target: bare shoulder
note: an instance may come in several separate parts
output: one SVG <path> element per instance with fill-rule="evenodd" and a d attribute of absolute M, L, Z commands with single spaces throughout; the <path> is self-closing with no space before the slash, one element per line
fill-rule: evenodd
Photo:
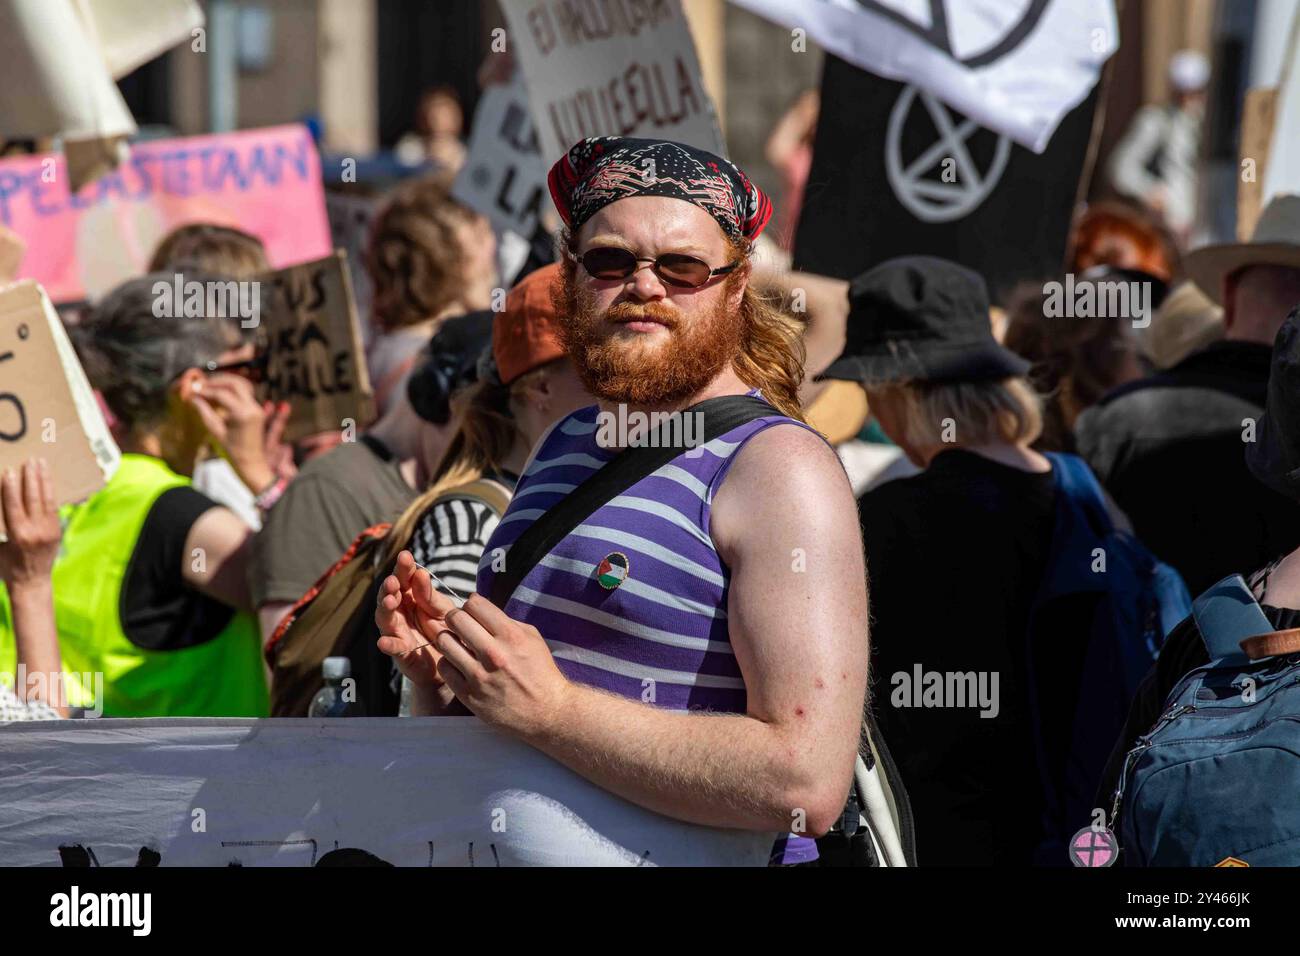
<path fill-rule="evenodd" d="M 1262 596 L 1262 602 L 1272 607 L 1292 609 L 1300 609 L 1300 549 L 1290 553 L 1277 565 L 1269 576 L 1265 592 Z"/>
<path fill-rule="evenodd" d="M 794 424 L 780 424 L 762 430 L 742 446 L 716 494 L 712 507 L 711 532 L 720 547 L 732 541 L 744 530 L 763 526 L 757 523 L 796 522 L 805 528 L 811 526 L 832 528 L 847 522 L 855 535 L 857 528 L 856 505 L 847 475 L 834 450 L 817 433 Z"/>

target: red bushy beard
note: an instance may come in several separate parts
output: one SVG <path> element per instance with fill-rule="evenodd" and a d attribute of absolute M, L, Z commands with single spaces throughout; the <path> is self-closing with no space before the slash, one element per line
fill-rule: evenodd
<path fill-rule="evenodd" d="M 576 280 L 575 269 L 564 267 L 557 305 L 559 336 L 586 390 L 600 399 L 637 406 L 674 406 L 702 390 L 738 355 L 744 343 L 745 319 L 739 311 L 727 308 L 734 278 L 728 276 L 717 305 L 710 313 L 688 318 L 676 309 L 662 302 L 619 302 L 601 313 L 591 292 Z M 658 337 L 655 343 L 609 337 L 615 322 L 639 320 L 662 322 L 670 333 L 667 342 Z"/>

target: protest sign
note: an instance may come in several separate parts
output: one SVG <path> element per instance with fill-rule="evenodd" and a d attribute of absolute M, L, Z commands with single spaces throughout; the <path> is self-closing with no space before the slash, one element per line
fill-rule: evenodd
<path fill-rule="evenodd" d="M 680 0 L 649 0 L 643 3 L 576 4 L 563 0 L 502 0 L 511 47 L 524 73 L 544 164 L 548 167 L 578 140 L 590 136 L 613 135 L 651 137 L 684 142 L 725 156 L 725 148 L 712 101 L 703 87 L 698 59 Z"/>
<path fill-rule="evenodd" d="M 267 304 L 263 316 L 268 349 L 267 397 L 275 401 L 288 401 L 293 408 L 284 438 L 290 442 L 311 434 L 342 429 L 350 419 L 359 430 L 370 423 L 373 413 L 373 393 L 369 382 L 345 252 L 340 250 L 325 258 L 282 269 L 263 278 Z"/>
<path fill-rule="evenodd" d="M 103 486 L 116 469 L 120 454 L 57 313 L 39 285 L 29 280 L 0 288 L 0 469 L 19 468 L 28 458 L 43 457 L 49 464 L 59 505 L 82 501 Z M 4 533 L 3 518 L 0 514 L 0 538 Z"/>
<path fill-rule="evenodd" d="M 28 245 L 19 275 L 39 281 L 55 303 L 99 296 L 124 280 L 143 272 L 158 241 L 173 228 L 197 221 L 241 228 L 261 238 L 273 267 L 328 255 L 331 249 L 318 153 L 306 128 L 295 125 L 135 144 L 127 164 L 70 195 L 63 157 L 53 155 L 0 159 L 0 223 L 16 232 Z"/>
<path fill-rule="evenodd" d="M 937 0 L 928 4 L 903 4 L 886 0 L 732 0 L 740 6 L 800 32 L 849 63 L 883 77 L 916 85 L 985 128 L 992 129 L 1036 153 L 1042 153 L 1063 117 L 1084 100 L 1098 80 L 1102 66 L 1119 45 L 1118 25 L 1112 0 L 1033 0 L 1027 3 L 1004 0 Z"/>
<path fill-rule="evenodd" d="M 849 280 L 890 256 L 933 255 L 959 262 L 983 274 L 995 299 L 1004 296 L 1017 281 L 1055 276 L 1062 268 L 1079 183 L 1089 175 L 1096 90 L 1063 120 L 1044 153 L 1037 154 L 951 110 L 925 90 L 872 75 L 828 54 L 826 60 L 815 149 L 796 238 L 795 268 Z"/>
<path fill-rule="evenodd" d="M 14 232 L 0 225 L 0 283 L 7 283 L 16 277 L 21 262 L 26 249 L 26 243 Z"/>
<path fill-rule="evenodd" d="M 455 198 L 488 217 L 498 232 L 512 232 L 525 237 L 532 235 L 549 203 L 546 181 L 547 168 L 541 157 L 525 88 L 520 73 L 516 71 L 510 83 L 491 85 L 483 94 L 476 109 L 466 161 L 455 181 L 452 192 Z"/>
<path fill-rule="evenodd" d="M 261 866 L 325 866 L 366 859 L 401 866 L 639 865 L 764 865 L 776 834 L 709 828 L 676 821 L 633 805 L 595 786 L 540 752 L 469 717 L 434 718 L 98 720 L 8 724 L 0 733 L 0 865 L 13 866 Z"/>
<path fill-rule="evenodd" d="M 342 249 L 346 253 L 355 304 L 361 327 L 363 345 L 369 346 L 371 331 L 369 319 L 373 297 L 373 287 L 364 263 L 370 226 L 379 205 L 379 199 L 368 195 L 346 193 L 330 190 L 324 194 L 333 249 Z"/>

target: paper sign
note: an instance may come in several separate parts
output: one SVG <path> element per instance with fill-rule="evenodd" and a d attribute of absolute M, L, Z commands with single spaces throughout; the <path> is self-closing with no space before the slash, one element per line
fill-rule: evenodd
<path fill-rule="evenodd" d="M 458 200 L 488 217 L 498 232 L 513 232 L 523 236 L 532 236 L 544 211 L 550 204 L 546 181 L 547 168 L 539 152 L 526 89 L 517 70 L 511 83 L 490 85 L 483 94 L 476 109 L 466 161 L 455 181 L 452 194 Z"/>
<path fill-rule="evenodd" d="M 582 137 L 608 135 L 647 137 L 679 141 L 725 156 L 725 147 L 712 102 L 703 86 L 698 58 L 680 0 L 651 0 L 635 4 L 576 4 L 568 0 L 500 0 L 513 49 L 524 72 L 544 163 L 548 167 Z"/>
<path fill-rule="evenodd" d="M 205 221 L 242 229 L 262 239 L 272 266 L 278 267 L 328 255 L 332 248 L 324 202 L 319 155 L 306 128 L 298 125 L 142 143 L 133 146 L 129 162 L 70 196 L 63 157 L 52 155 L 0 160 L 0 223 L 16 232 L 28 245 L 19 275 L 39 280 L 55 303 L 98 297 L 126 279 L 143 273 L 159 240 L 176 226 Z"/>
<path fill-rule="evenodd" d="M 266 304 L 263 316 L 268 345 L 268 397 L 275 401 L 289 401 L 293 410 L 285 433 L 288 441 L 325 431 L 339 431 L 349 419 L 360 429 L 368 425 L 373 415 L 373 395 L 368 376 L 345 253 L 339 250 L 328 257 L 283 269 L 262 279 Z"/>
<path fill-rule="evenodd" d="M 114 471 L 121 457 L 57 314 L 39 286 L 28 280 L 0 288 L 0 468 L 20 468 L 29 458 L 44 458 L 49 464 L 59 505 L 81 502 L 103 486 Z M 4 532 L 3 518 L 0 514 L 0 537 Z"/>
<path fill-rule="evenodd" d="M 27 245 L 17 234 L 0 225 L 0 283 L 7 283 L 16 277 Z"/>
<path fill-rule="evenodd" d="M 7 724 L 0 733 L 0 866 L 132 866 L 143 860 L 158 866 L 320 866 L 379 861 L 399 866 L 760 866 L 766 864 L 776 834 L 695 826 L 653 813 L 602 790 L 540 752 L 469 717 L 434 718 L 268 719 L 117 719 Z"/>

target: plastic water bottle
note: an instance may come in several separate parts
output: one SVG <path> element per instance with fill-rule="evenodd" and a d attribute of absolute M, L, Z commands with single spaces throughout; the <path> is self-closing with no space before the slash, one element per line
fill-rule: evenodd
<path fill-rule="evenodd" d="M 344 700 L 344 681 L 350 676 L 351 670 L 350 658 L 344 657 L 326 657 L 322 664 L 322 674 L 325 684 L 313 699 L 309 708 L 308 717 L 351 717 L 364 716 L 364 710 L 359 699 L 356 698 L 355 683 L 350 683 L 347 688 L 353 700 Z"/>

